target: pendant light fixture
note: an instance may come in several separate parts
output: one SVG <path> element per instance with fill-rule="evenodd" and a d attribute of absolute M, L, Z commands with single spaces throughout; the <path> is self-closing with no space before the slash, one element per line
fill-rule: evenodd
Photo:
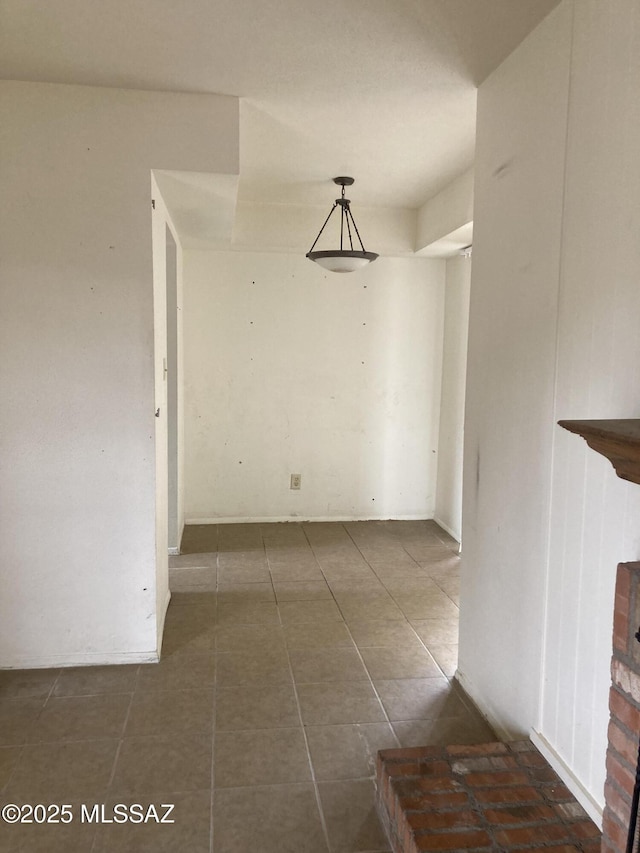
<path fill-rule="evenodd" d="M 334 204 L 311 248 L 306 257 L 328 270 L 341 273 L 350 272 L 365 266 L 377 258 L 378 254 L 366 251 L 363 244 L 350 208 L 350 200 L 345 197 L 345 186 L 351 186 L 354 182 L 353 177 L 337 177 L 332 180 L 338 185 L 342 186 L 341 198 L 335 200 Z M 339 249 L 320 251 L 313 251 L 332 215 L 338 206 L 341 208 L 340 245 Z M 352 227 L 360 244 L 361 250 L 354 249 Z M 348 237 L 349 248 L 343 248 L 347 237 Z"/>

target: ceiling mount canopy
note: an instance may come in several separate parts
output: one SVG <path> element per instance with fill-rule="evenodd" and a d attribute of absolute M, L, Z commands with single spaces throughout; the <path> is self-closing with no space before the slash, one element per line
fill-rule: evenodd
<path fill-rule="evenodd" d="M 345 186 L 351 186 L 354 182 L 353 177 L 337 177 L 332 180 L 342 187 L 341 198 L 336 199 L 332 208 L 306 257 L 317 263 L 324 268 L 334 272 L 350 272 L 365 266 L 377 258 L 378 254 L 366 251 L 361 238 L 350 208 L 350 200 L 345 197 Z M 340 248 L 332 250 L 313 251 L 332 215 L 338 206 L 341 208 L 340 238 Z M 354 249 L 353 240 L 354 231 L 360 246 L 360 250 Z M 348 239 L 349 249 L 344 248 L 345 240 L 345 226 Z"/>

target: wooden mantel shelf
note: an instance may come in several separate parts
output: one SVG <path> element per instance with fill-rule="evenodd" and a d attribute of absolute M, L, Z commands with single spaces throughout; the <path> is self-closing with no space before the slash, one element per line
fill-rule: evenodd
<path fill-rule="evenodd" d="M 560 426 L 583 437 L 591 448 L 608 458 L 620 478 L 640 484 L 640 419 L 632 419 L 620 420 L 562 420 L 558 422 Z"/>

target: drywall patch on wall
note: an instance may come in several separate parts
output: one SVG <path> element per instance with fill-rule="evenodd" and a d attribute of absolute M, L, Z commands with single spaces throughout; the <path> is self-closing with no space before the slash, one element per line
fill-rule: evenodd
<path fill-rule="evenodd" d="M 342 276 L 326 272 L 299 255 L 185 251 L 186 519 L 252 519 L 433 517 L 435 500 L 444 300 L 444 260 L 382 258 L 363 271 Z M 302 474 L 301 490 L 290 490 L 291 473 Z"/>

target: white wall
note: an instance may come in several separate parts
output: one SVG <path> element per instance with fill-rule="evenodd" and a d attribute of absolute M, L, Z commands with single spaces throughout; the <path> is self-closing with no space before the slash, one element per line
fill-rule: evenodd
<path fill-rule="evenodd" d="M 640 5 L 632 0 L 617 0 L 612 4 L 576 2 L 568 132 L 554 419 L 640 417 L 640 163 L 640 102 L 637 95 L 640 78 Z M 554 432 L 554 454 L 542 699 L 537 727 L 601 805 L 603 800 L 613 606 L 616 563 L 640 558 L 640 487 L 619 480 L 608 461 L 587 448 L 585 442 L 558 428 Z"/>
<path fill-rule="evenodd" d="M 558 419 L 638 417 L 640 251 L 638 247 L 640 180 L 637 152 L 640 145 L 640 118 L 635 91 L 640 69 L 640 10 L 634 0 L 605 4 L 592 0 L 565 0 L 480 88 L 479 97 L 465 453 L 463 549 L 459 677 L 503 733 L 525 733 L 534 728 L 534 736 L 595 817 L 603 801 L 613 589 L 617 561 L 638 558 L 640 549 L 640 489 L 617 479 L 610 465 L 554 424 Z"/>
<path fill-rule="evenodd" d="M 548 482 L 550 474 L 558 278 L 562 206 L 562 187 L 569 66 L 570 11 L 561 6 L 479 88 L 478 99 L 473 265 L 470 309 L 465 434 L 463 504 L 463 592 L 460 632 L 460 673 L 473 697 L 508 729 L 527 733 L 538 701 L 542 596 L 548 522 Z"/>
<path fill-rule="evenodd" d="M 421 250 L 440 240 L 473 220 L 474 169 L 469 169 L 449 184 L 440 192 L 422 205 L 417 214 L 416 239 L 416 252 Z"/>
<path fill-rule="evenodd" d="M 3 120 L 1 143 L 3 219 L 0 235 L 3 291 L 0 334 L 3 404 L 1 408 L 3 533 L 0 542 L 0 666 L 36 666 L 152 659 L 157 654 L 156 541 L 154 342 L 150 172 L 151 168 L 235 172 L 238 160 L 238 110 L 237 99 L 2 81 L 0 91 Z"/>
<path fill-rule="evenodd" d="M 433 517 L 435 498 L 444 298 L 445 261 L 381 258 L 365 270 L 344 276 L 328 273 L 299 255 L 185 251 L 185 347 L 186 521 L 249 519 Z M 289 489 L 291 472 L 303 475 L 299 493 Z"/>
<path fill-rule="evenodd" d="M 470 289 L 471 269 L 471 258 L 457 256 L 446 261 L 445 313 L 442 380 L 439 433 L 436 501 L 434 519 L 460 543 L 462 523 L 463 441 Z"/>

